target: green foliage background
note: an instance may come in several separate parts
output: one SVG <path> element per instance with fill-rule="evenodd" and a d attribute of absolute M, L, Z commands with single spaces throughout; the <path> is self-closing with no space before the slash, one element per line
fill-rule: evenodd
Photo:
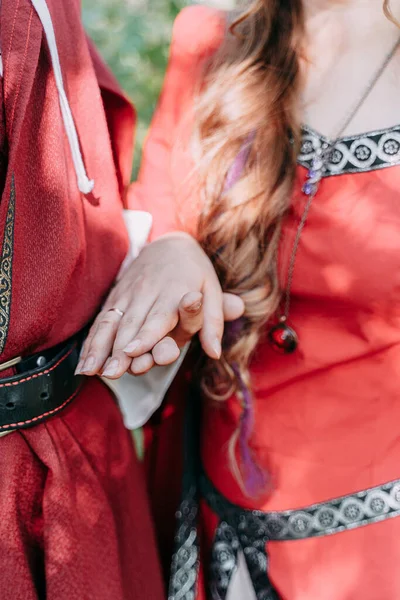
<path fill-rule="evenodd" d="M 122 86 L 134 103 L 138 113 L 138 126 L 136 134 L 136 145 L 134 165 L 134 177 L 137 172 L 143 142 L 157 99 L 161 87 L 168 56 L 168 50 L 173 20 L 182 7 L 186 4 L 185 0 L 82 0 L 83 19 L 86 29 L 96 44 Z"/>

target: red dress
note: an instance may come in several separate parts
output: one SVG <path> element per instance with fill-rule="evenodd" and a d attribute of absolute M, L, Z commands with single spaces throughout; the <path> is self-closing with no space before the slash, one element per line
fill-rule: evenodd
<path fill-rule="evenodd" d="M 241 408 L 235 396 L 222 405 L 204 402 L 201 429 L 201 475 L 197 474 L 197 492 L 200 496 L 199 537 L 194 534 L 196 503 L 190 485 L 179 513 L 178 550 L 174 557 L 170 591 L 171 598 L 206 598 L 240 598 L 303 600 L 377 600 L 400 598 L 400 432 L 400 273 L 399 266 L 400 232 L 399 190 L 400 186 L 400 127 L 338 140 L 327 172 L 314 201 L 300 242 L 293 282 L 291 320 L 300 338 L 299 350 L 291 355 L 276 354 L 267 343 L 260 343 L 251 366 L 256 416 L 251 445 L 258 461 L 272 476 L 272 489 L 261 498 L 252 499 L 243 494 L 228 466 L 227 443 L 240 422 Z M 134 190 L 136 204 L 154 213 L 156 235 L 172 227 L 196 230 L 196 203 L 188 200 L 182 183 L 189 172 L 190 158 L 183 145 L 172 140 L 189 138 L 194 94 L 203 58 L 215 50 L 223 34 L 223 17 L 210 9 L 196 7 L 185 10 L 176 23 L 169 68 L 161 100 L 149 138 L 139 181 Z M 305 197 L 299 193 L 314 151 L 324 142 L 322 136 L 305 128 L 291 213 L 284 224 L 279 261 L 283 287 L 286 281 L 287 264 L 298 222 L 304 210 Z M 161 466 L 169 450 L 168 442 L 179 423 L 183 401 L 175 389 L 162 422 L 154 430 L 150 452 L 155 479 L 160 491 L 167 488 Z M 157 505 L 154 510 L 159 521 L 163 509 Z"/>
<path fill-rule="evenodd" d="M 92 194 L 80 193 L 64 125 L 46 35 L 31 0 L 2 0 L 0 22 L 4 76 L 0 86 L 0 364 L 19 355 L 25 356 L 55 346 L 77 333 L 94 317 L 110 287 L 127 252 L 128 242 L 122 215 L 123 203 L 131 169 L 134 111 L 84 33 L 80 17 L 80 0 L 47 0 L 54 29 L 64 85 L 79 138 L 79 144 L 89 176 L 96 182 Z M 158 600 L 164 597 L 142 470 L 112 393 L 98 380 L 90 380 L 66 409 L 44 423 L 0 438 L 0 568 L 0 598 L 20 600 L 54 599 L 105 600 Z"/>

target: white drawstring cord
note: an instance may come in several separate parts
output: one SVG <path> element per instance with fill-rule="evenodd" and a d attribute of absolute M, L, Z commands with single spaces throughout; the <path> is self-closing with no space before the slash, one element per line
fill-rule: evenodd
<path fill-rule="evenodd" d="M 42 24 L 46 37 L 50 52 L 55 78 L 63 121 L 70 147 L 78 183 L 79 190 L 84 194 L 90 193 L 94 187 L 94 181 L 88 178 L 80 149 L 79 140 L 72 113 L 64 87 L 54 28 L 49 10 L 45 0 L 31 0 Z"/>

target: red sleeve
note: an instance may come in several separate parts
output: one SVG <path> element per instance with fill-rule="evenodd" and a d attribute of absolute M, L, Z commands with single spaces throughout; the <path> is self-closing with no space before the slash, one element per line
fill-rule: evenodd
<path fill-rule="evenodd" d="M 131 187 L 128 196 L 128 207 L 137 210 L 143 210 L 151 213 L 153 217 L 152 239 L 171 231 L 186 229 L 179 217 L 178 203 L 174 191 L 173 175 L 175 170 L 172 166 L 172 151 L 177 138 L 177 128 L 182 134 L 182 123 L 187 121 L 189 130 L 191 121 L 185 117 L 193 111 L 194 96 L 202 69 L 203 60 L 217 49 L 223 38 L 225 27 L 225 20 L 221 12 L 202 6 L 192 6 L 184 9 L 177 17 L 174 26 L 168 66 L 162 91 L 144 148 L 141 167 L 138 179 Z"/>
<path fill-rule="evenodd" d="M 88 39 L 89 49 L 101 93 L 108 126 L 117 176 L 120 190 L 121 198 L 125 199 L 126 194 L 131 178 L 133 156 L 134 134 L 136 122 L 136 114 L 134 108 L 122 91 L 116 79 L 110 70 L 105 64 L 92 40 Z"/>

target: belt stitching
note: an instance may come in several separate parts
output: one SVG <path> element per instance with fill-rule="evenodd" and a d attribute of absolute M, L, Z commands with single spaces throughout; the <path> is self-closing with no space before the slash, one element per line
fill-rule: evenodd
<path fill-rule="evenodd" d="M 15 386 L 20 384 L 42 376 L 50 373 L 62 363 L 65 359 L 69 357 L 71 353 L 76 349 L 76 345 L 69 350 L 67 354 L 60 358 L 58 362 L 54 365 L 46 370 L 23 379 L 19 379 L 18 381 L 0 384 L 0 388 L 7 387 Z"/>
<path fill-rule="evenodd" d="M 56 408 L 43 414 L 26 421 L 0 426 L 0 429 L 4 429 L 12 427 L 18 427 L 38 421 L 44 418 L 52 415 L 64 408 L 79 392 L 82 386 L 82 383 L 67 400 L 63 404 Z"/>

